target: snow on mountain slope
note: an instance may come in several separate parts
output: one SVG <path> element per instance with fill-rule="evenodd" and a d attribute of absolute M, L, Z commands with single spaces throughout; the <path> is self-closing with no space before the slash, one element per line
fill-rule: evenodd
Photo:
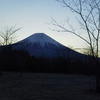
<path fill-rule="evenodd" d="M 78 57 L 83 55 L 79 53 L 70 49 L 71 48 L 66 47 L 53 39 L 45 34 L 43 33 L 36 33 L 32 35 L 27 38 L 12 45 L 12 48 L 17 50 L 21 50 L 28 51 L 31 56 L 40 57 L 54 58 L 57 57 L 68 57 L 66 58 L 70 57 L 73 58 L 74 56 L 74 59 L 77 55 Z"/>
<path fill-rule="evenodd" d="M 38 43 L 42 46 L 43 46 L 47 43 L 56 44 L 54 45 L 58 46 L 58 42 L 57 42 L 50 37 L 43 33 L 36 33 L 32 35 L 25 39 L 24 42 L 26 39 L 29 44 L 29 42 L 32 43 Z"/>

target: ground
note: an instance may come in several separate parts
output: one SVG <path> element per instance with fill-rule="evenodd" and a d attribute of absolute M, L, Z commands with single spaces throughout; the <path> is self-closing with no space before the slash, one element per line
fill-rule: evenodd
<path fill-rule="evenodd" d="M 4 72 L 2 76 L 1 78 L 0 76 L 0 100 L 100 100 L 100 95 L 99 93 L 95 93 L 95 78 L 94 76 L 76 75 L 57 74 L 52 74 L 34 73 L 23 73 L 21 78 L 20 76 L 20 73 L 15 72 Z"/>

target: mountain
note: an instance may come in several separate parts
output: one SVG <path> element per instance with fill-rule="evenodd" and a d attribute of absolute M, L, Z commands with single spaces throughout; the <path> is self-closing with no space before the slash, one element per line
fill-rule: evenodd
<path fill-rule="evenodd" d="M 13 50 L 19 50 L 28 51 L 30 55 L 30 56 L 41 57 L 51 58 L 62 57 L 73 58 L 71 59 L 76 58 L 83 57 L 84 55 L 72 50 L 72 49 L 69 48 L 65 46 L 53 39 L 47 35 L 43 33 L 36 33 L 28 37 L 23 40 L 16 43 L 12 45 Z"/>

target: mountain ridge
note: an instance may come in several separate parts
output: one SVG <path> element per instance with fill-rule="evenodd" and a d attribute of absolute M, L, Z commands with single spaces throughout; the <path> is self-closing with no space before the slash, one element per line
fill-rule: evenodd
<path fill-rule="evenodd" d="M 23 40 L 22 40 L 18 42 L 24 41 L 33 42 L 31 43 L 40 42 L 40 44 L 44 46 L 46 44 L 44 43 L 50 42 L 48 43 L 52 43 L 56 45 L 61 44 L 62 46 L 62 44 L 53 39 L 49 36 L 44 33 L 35 33 L 31 35 Z M 63 46 L 64 46 L 64 45 L 63 44 Z"/>
<path fill-rule="evenodd" d="M 68 57 L 66 58 L 70 57 L 73 58 L 82 56 L 83 55 L 67 47 L 53 39 L 49 36 L 44 33 L 36 33 L 34 34 L 33 34 L 30 36 L 12 45 L 12 48 L 15 50 L 19 50 L 28 51 L 30 55 L 30 56 L 41 57 L 51 58 L 64 57 Z"/>

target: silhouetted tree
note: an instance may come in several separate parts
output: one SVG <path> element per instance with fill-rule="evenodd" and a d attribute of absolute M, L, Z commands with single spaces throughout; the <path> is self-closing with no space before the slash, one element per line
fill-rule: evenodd
<path fill-rule="evenodd" d="M 9 26 L 11 27 L 7 26 L 3 26 L 5 27 L 1 28 L 0 33 L 0 44 L 3 45 L 8 45 L 13 43 L 14 41 L 15 43 L 16 36 L 15 38 L 15 33 L 21 29 L 22 28 L 17 28 L 14 26 Z"/>
<path fill-rule="evenodd" d="M 89 46 L 91 54 L 92 55 L 94 60 L 93 60 L 95 65 L 97 68 L 96 86 L 96 91 L 100 91 L 99 76 L 100 78 L 99 72 L 100 74 L 100 69 L 98 65 L 98 55 L 99 51 L 100 31 L 100 0 L 57 0 L 55 1 L 60 2 L 63 6 L 64 7 L 68 8 L 71 11 L 79 16 L 80 17 L 76 18 L 79 24 L 81 31 L 84 31 L 84 33 L 87 33 L 87 37 L 86 38 L 82 36 L 79 32 L 80 31 L 74 30 L 76 29 L 72 26 L 73 25 L 69 23 L 69 20 L 67 20 L 67 24 L 69 25 L 70 29 L 69 29 L 63 25 L 62 25 L 52 18 L 53 24 L 53 25 L 58 27 L 62 29 L 60 29 L 56 31 L 63 32 L 68 32 L 77 36 L 87 43 Z"/>
<path fill-rule="evenodd" d="M 2 66 L 1 67 L 1 75 L 3 71 L 3 66 L 5 65 L 5 61 L 7 66 L 9 65 L 7 65 L 7 61 L 8 59 L 8 62 L 10 57 L 12 57 L 8 55 L 11 47 L 9 45 L 13 43 L 14 41 L 15 43 L 15 37 L 14 36 L 17 31 L 21 29 L 22 28 L 15 28 L 15 26 L 7 27 L 9 26 L 3 26 L 5 27 L 1 28 L 0 33 L 0 45 L 3 45 L 0 49 L 2 49 L 1 52 L 1 61 L 3 61 L 4 62 Z M 8 57 L 9 57 L 9 58 L 8 58 Z"/>
<path fill-rule="evenodd" d="M 9 68 L 9 63 L 10 65 L 13 58 L 12 57 L 12 49 L 10 45 L 7 46 L 2 48 L 1 52 L 0 53 L 0 59 L 1 67 L 0 65 L 1 69 L 1 73 L 0 73 L 2 77 L 3 70 L 7 69 L 8 68 L 9 70 L 8 66 Z"/>

